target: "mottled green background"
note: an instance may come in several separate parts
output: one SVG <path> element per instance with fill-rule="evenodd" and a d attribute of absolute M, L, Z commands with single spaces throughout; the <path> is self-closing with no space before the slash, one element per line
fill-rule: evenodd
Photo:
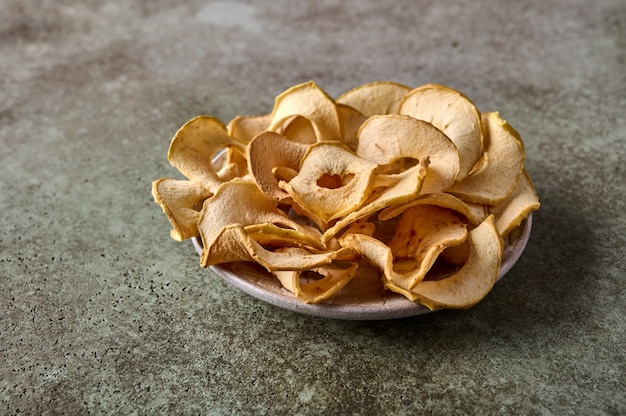
<path fill-rule="evenodd" d="M 1 414 L 543 414 L 626 414 L 626 297 L 626 4 L 623 0 L 487 1 L 198 1 L 60 1 L 2 0 L 0 4 L 0 408 Z M 543 204 L 534 217 L 534 229 L 523 257 L 482 303 L 467 311 L 449 311 L 398 321 L 342 322 L 297 315 L 249 297 L 200 267 L 191 243 L 177 243 L 169 238 L 169 224 L 150 196 L 151 180 L 177 174 L 165 159 L 170 139 L 178 127 L 197 114 L 214 115 L 226 122 L 237 114 L 268 113 L 276 95 L 289 86 L 313 79 L 333 96 L 365 82 L 387 79 L 413 86 L 435 81 L 462 90 L 483 111 L 498 110 L 521 134 L 526 143 L 527 165 Z"/>

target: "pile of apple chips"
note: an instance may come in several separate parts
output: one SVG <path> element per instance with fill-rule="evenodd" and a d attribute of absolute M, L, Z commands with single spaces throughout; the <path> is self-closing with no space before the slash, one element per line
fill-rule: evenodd
<path fill-rule="evenodd" d="M 333 99 L 313 82 L 294 86 L 277 96 L 271 114 L 235 117 L 226 126 L 215 117 L 197 116 L 179 128 L 170 145 L 167 159 L 187 180 L 163 178 L 152 182 L 152 195 L 172 224 L 171 237 L 178 241 L 199 236 L 203 247 L 200 263 L 202 267 L 233 262 L 256 262 L 279 280 L 284 288 L 308 304 L 327 301 L 361 273 L 378 272 L 383 289 L 396 292 L 433 310 L 443 308 L 468 308 L 484 298 L 498 279 L 506 236 L 539 206 L 538 196 L 524 167 L 524 145 L 519 135 L 497 112 L 481 113 L 462 93 L 442 85 L 428 84 L 414 89 L 392 82 L 378 82 L 358 86 Z"/>

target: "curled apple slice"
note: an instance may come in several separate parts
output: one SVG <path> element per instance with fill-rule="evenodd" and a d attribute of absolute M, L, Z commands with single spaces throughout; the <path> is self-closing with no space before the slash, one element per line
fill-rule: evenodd
<path fill-rule="evenodd" d="M 374 115 L 397 114 L 400 103 L 406 94 L 411 91 L 410 87 L 395 82 L 387 81 L 380 81 L 361 85 L 346 91 L 337 98 L 337 103 L 348 105 L 356 109 L 368 118 Z"/>
<path fill-rule="evenodd" d="M 477 225 L 485 219 L 486 215 L 484 206 L 469 204 L 454 196 L 446 193 L 432 193 L 430 194 L 422 194 L 409 202 L 404 204 L 397 204 L 383 210 L 378 216 L 379 220 L 386 221 L 400 215 L 409 208 L 420 205 L 431 205 L 450 209 L 464 216 L 470 224 Z"/>
<path fill-rule="evenodd" d="M 267 130 L 271 121 L 271 114 L 265 114 L 263 115 L 237 116 L 230 121 L 227 126 L 227 131 L 229 135 L 245 143 L 247 143 L 257 135 Z"/>
<path fill-rule="evenodd" d="M 457 147 L 461 156 L 458 180 L 463 179 L 467 176 L 482 154 L 483 144 L 480 115 L 476 107 L 469 99 L 459 92 L 451 88 L 436 84 L 427 84 L 414 89 L 405 96 L 399 106 L 399 113 L 431 123 L 445 134 Z"/>
<path fill-rule="evenodd" d="M 355 276 L 359 265 L 355 262 L 350 262 L 346 264 L 340 264 L 340 262 L 334 262 L 309 271 L 279 271 L 273 272 L 277 277 L 285 288 L 293 293 L 301 300 L 305 303 L 319 303 L 329 299 L 349 283 Z"/>
<path fill-rule="evenodd" d="M 224 125 L 217 118 L 206 116 L 197 116 L 186 123 L 178 130 L 171 142 L 168 153 L 168 159 L 171 165 L 178 169 L 183 175 L 192 180 L 198 182 L 205 188 L 213 192 L 223 183 L 213 166 L 213 159 L 218 151 L 229 146 L 238 146 L 242 145 L 228 134 Z"/>
<path fill-rule="evenodd" d="M 303 144 L 290 141 L 278 133 L 267 131 L 254 138 L 247 146 L 247 155 L 250 174 L 260 190 L 267 198 L 277 201 L 282 201 L 289 198 L 289 194 L 278 186 L 279 182 L 276 176 L 276 172 L 297 172 L 300 166 L 302 159 L 308 150 L 308 146 Z"/>
<path fill-rule="evenodd" d="M 218 264 L 240 261 L 256 262 L 270 272 L 282 270 L 300 271 L 314 269 L 321 266 L 330 264 L 337 260 L 352 260 L 356 259 L 356 253 L 351 248 L 343 248 L 321 252 L 313 252 L 302 247 L 286 247 L 275 250 L 268 250 L 252 238 L 240 224 L 232 224 L 222 228 L 215 234 L 211 244 L 203 246 L 200 262 L 201 267 L 206 267 Z M 203 245 L 205 240 L 203 232 L 207 228 L 201 225 L 200 229 Z"/>
<path fill-rule="evenodd" d="M 480 301 L 491 291 L 497 280 L 501 265 L 503 242 L 496 228 L 494 218 L 491 214 L 482 224 L 469 232 L 468 239 L 468 256 L 464 265 L 452 276 L 439 280 L 423 280 L 407 295 L 432 310 L 445 308 L 456 309 L 467 309 Z"/>
<path fill-rule="evenodd" d="M 513 192 L 504 200 L 490 208 L 490 212 L 495 215 L 496 221 L 496 225 L 501 236 L 505 237 L 515 228 L 519 226 L 523 220 L 527 218 L 530 213 L 538 209 L 540 205 L 537 194 L 528 173 L 524 170 L 521 175 Z"/>
<path fill-rule="evenodd" d="M 209 248 L 213 245 L 217 235 L 224 227 L 235 224 L 244 227 L 263 224 L 272 224 L 281 229 L 292 230 L 290 234 L 294 241 L 294 245 L 309 244 L 310 240 L 319 239 L 320 233 L 313 227 L 301 224 L 295 221 L 284 212 L 278 208 L 276 202 L 266 198 L 253 181 L 234 180 L 221 185 L 214 195 L 204 201 L 201 217 L 198 224 L 204 247 Z M 237 208 L 233 209 L 233 201 L 237 201 Z"/>
<path fill-rule="evenodd" d="M 311 146 L 308 152 L 304 157 L 298 174 L 289 182 L 280 184 L 289 194 L 296 203 L 306 210 L 314 214 L 327 224 L 328 220 L 339 218 L 359 208 L 372 192 L 377 165 L 358 157 L 346 147 L 339 143 L 326 143 L 322 142 Z"/>
<path fill-rule="evenodd" d="M 482 114 L 482 123 L 487 145 L 476 170 L 470 173 L 467 177 L 451 186 L 447 191 L 467 201 L 492 205 L 506 198 L 513 190 L 522 172 L 525 156 L 523 145 L 518 133 L 496 112 Z"/>
<path fill-rule="evenodd" d="M 271 124 L 268 126 L 268 130 L 277 131 L 285 121 L 295 116 L 300 116 L 308 120 L 311 124 L 315 132 L 318 141 L 340 141 L 341 137 L 341 129 L 337 107 L 334 100 L 324 91 L 311 81 L 306 83 L 293 86 L 276 97 L 273 111 Z"/>
<path fill-rule="evenodd" d="M 404 115 L 372 116 L 364 122 L 359 132 L 357 155 L 365 159 L 381 165 L 389 165 L 403 159 L 411 159 L 416 161 L 429 159 L 428 172 L 424 180 L 422 192 L 427 193 L 442 192 L 455 182 L 460 166 L 459 152 L 450 139 L 430 123 Z"/>
<path fill-rule="evenodd" d="M 199 235 L 197 224 L 201 215 L 200 210 L 204 201 L 212 195 L 212 193 L 195 182 L 171 179 L 167 178 L 161 178 L 153 182 L 152 187 L 152 194 L 155 201 L 161 208 L 173 227 L 169 233 L 174 240 L 179 241 Z"/>
<path fill-rule="evenodd" d="M 411 299 L 410 291 L 424 278 L 441 252 L 448 247 L 458 246 L 466 240 L 468 234 L 466 224 L 460 221 L 452 211 L 434 206 L 423 205 L 410 208 L 403 213 L 395 228 L 393 236 L 387 245 L 373 236 L 350 233 L 344 234 L 339 240 L 343 246 L 355 249 L 363 258 L 383 272 L 385 286 L 403 294 Z"/>

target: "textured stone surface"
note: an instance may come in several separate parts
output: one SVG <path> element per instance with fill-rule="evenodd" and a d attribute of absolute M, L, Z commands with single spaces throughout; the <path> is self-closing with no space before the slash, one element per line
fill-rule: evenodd
<path fill-rule="evenodd" d="M 0 414 L 153 414 L 157 413 L 388 414 L 622 414 L 626 413 L 626 297 L 626 5 L 623 0 L 522 2 L 454 1 L 315 1 L 126 1 L 108 2 L 4 0 L 0 4 Z M 333 95 L 364 82 L 388 79 L 415 86 L 429 82 L 445 83 L 466 93 L 483 111 L 498 110 L 525 138 L 528 168 L 544 205 L 534 218 L 534 230 L 523 258 L 482 303 L 467 311 L 449 311 L 398 321 L 346 322 L 312 318 L 281 310 L 245 295 L 199 267 L 192 245 L 169 240 L 169 225 L 150 195 L 151 180 L 176 174 L 165 159 L 173 131 L 196 114 L 211 114 L 225 121 L 236 115 L 268 112 L 276 95 L 290 85 L 312 79 Z"/>

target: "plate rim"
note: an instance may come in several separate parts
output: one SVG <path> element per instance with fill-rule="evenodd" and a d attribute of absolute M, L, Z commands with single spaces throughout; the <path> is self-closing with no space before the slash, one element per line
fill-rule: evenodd
<path fill-rule="evenodd" d="M 232 271 L 230 265 L 215 265 L 209 267 L 214 273 L 231 285 L 251 296 L 272 305 L 301 314 L 325 318 L 348 320 L 380 320 L 406 318 L 430 313 L 432 311 L 418 303 L 412 302 L 401 295 L 393 295 L 380 304 L 338 303 L 328 303 L 308 304 L 301 301 L 292 293 L 284 289 L 277 293 L 247 279 Z M 520 235 L 511 242 L 505 242 L 501 267 L 496 283 L 506 275 L 518 261 L 525 249 L 529 239 L 532 227 L 532 212 L 512 232 L 516 232 Z M 196 251 L 200 255 L 202 251 L 202 244 L 199 237 L 192 237 L 191 240 Z M 249 273 L 260 279 L 272 276 L 269 272 Z"/>

